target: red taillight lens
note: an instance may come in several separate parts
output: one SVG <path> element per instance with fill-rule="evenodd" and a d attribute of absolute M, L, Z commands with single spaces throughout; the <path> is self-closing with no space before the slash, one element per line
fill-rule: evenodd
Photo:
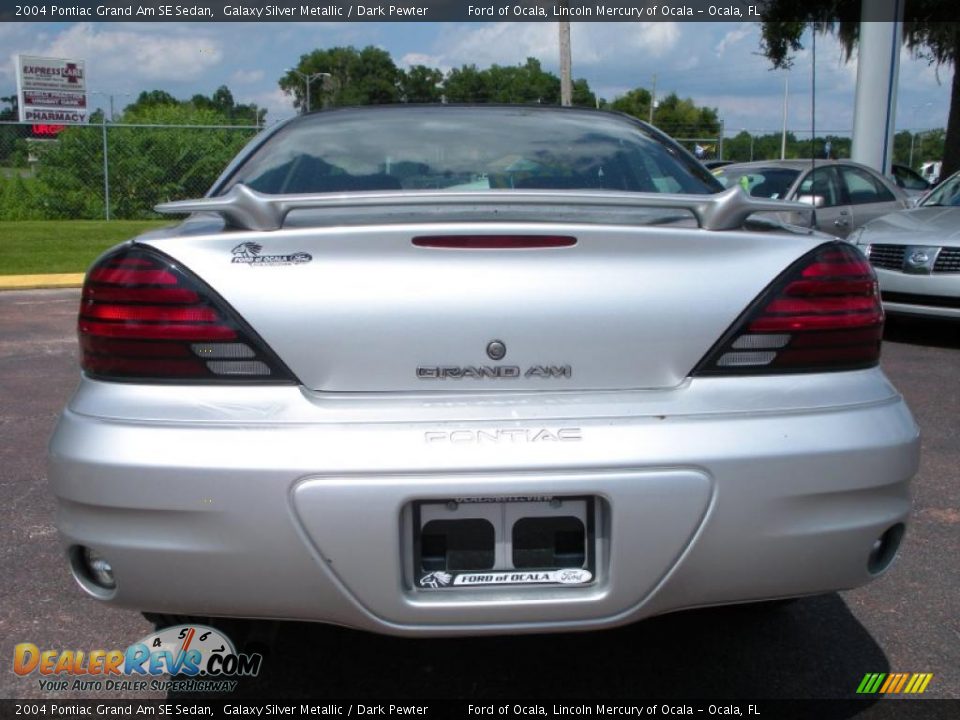
<path fill-rule="evenodd" d="M 89 272 L 84 285 L 78 323 L 83 370 L 93 377 L 110 380 L 214 381 L 295 382 L 291 374 L 256 335 L 219 296 L 197 278 L 157 251 L 139 246 L 126 246 L 102 258 Z"/>
<path fill-rule="evenodd" d="M 876 279 L 870 264 L 853 246 L 836 242 L 819 247 L 800 260 L 767 289 L 698 366 L 694 375 L 764 374 L 809 371 L 813 372 L 858 369 L 877 365 L 879 359 L 884 317 Z"/>

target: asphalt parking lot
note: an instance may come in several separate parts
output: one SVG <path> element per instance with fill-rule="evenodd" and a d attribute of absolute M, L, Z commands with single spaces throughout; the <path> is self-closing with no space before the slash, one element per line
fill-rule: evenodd
<path fill-rule="evenodd" d="M 922 468 L 914 483 L 915 513 L 900 559 L 887 575 L 866 588 L 804 600 L 787 606 L 765 609 L 738 607 L 679 613 L 612 631 L 588 634 L 437 640 L 411 640 L 381 637 L 338 628 L 290 623 L 263 624 L 257 629 L 265 660 L 262 675 L 239 686 L 238 697 L 490 698 L 849 698 L 866 672 L 933 672 L 926 697 L 960 699 L 960 392 L 960 324 L 891 321 L 882 357 L 886 372 L 908 400 L 923 433 Z M 45 480 L 44 450 L 58 413 L 78 380 L 74 327 L 78 290 L 0 292 L 0 572 L 0 698 L 50 698 L 34 677 L 25 680 L 12 672 L 13 645 L 26 641 L 50 649 L 123 648 L 153 630 L 138 613 L 101 606 L 80 593 L 70 577 L 54 528 L 54 504 Z M 96 693 L 73 693 L 77 697 L 97 697 Z"/>

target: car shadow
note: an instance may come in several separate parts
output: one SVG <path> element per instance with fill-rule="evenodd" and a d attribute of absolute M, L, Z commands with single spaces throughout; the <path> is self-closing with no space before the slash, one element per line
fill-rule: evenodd
<path fill-rule="evenodd" d="M 395 638 L 322 625 L 294 623 L 253 623 L 253 635 L 271 634 L 267 644 L 251 642 L 245 648 L 265 653 L 260 676 L 241 680 L 231 699 L 276 698 L 362 698 L 366 700 L 410 698 L 529 699 L 695 699 L 854 698 L 857 685 L 867 672 L 888 672 L 889 666 L 883 652 L 837 594 L 808 598 L 786 605 L 726 607 L 683 612 L 651 619 L 618 629 L 588 633 L 436 639 Z M 849 717 L 865 707 L 862 703 L 837 703 L 828 717 Z M 215 626 L 230 634 L 229 621 L 212 621 Z"/>
<path fill-rule="evenodd" d="M 884 341 L 943 348 L 960 349 L 960 322 L 949 320 L 939 320 L 923 318 L 906 317 L 897 315 L 887 315 L 884 330 Z"/>

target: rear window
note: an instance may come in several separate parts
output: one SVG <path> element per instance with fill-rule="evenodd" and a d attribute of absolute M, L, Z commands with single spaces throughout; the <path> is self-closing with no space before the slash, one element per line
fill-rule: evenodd
<path fill-rule="evenodd" d="M 924 206 L 943 206 L 960 207 L 960 172 L 953 175 L 945 181 L 929 194 L 920 204 Z"/>
<path fill-rule="evenodd" d="M 760 198 L 775 199 L 786 199 L 789 190 L 799 174 L 798 170 L 786 168 L 754 168 L 746 169 L 730 167 L 725 167 L 715 172 L 719 181 L 727 188 L 739 183 L 749 195 Z"/>
<path fill-rule="evenodd" d="M 910 190 L 923 191 L 929 189 L 930 184 L 917 173 L 911 169 L 903 166 L 894 165 L 892 168 L 892 173 L 897 184 L 901 187 Z"/>
<path fill-rule="evenodd" d="M 385 190 L 428 190 L 473 191 L 501 189 L 610 190 L 635 192 L 707 194 L 722 190 L 718 182 L 676 143 L 625 118 L 605 113 L 500 107 L 410 106 L 325 112 L 299 118 L 280 129 L 243 161 L 218 190 L 221 194 L 238 182 L 266 194 L 315 193 Z"/>

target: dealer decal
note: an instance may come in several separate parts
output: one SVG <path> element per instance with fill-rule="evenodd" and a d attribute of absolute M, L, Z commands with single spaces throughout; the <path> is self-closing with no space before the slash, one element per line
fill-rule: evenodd
<path fill-rule="evenodd" d="M 244 264 L 252 266 L 268 266 L 306 264 L 312 261 L 312 256 L 305 252 L 296 252 L 288 254 L 261 255 L 263 249 L 260 244 L 252 242 L 243 242 L 232 249 L 232 264 Z"/>
<path fill-rule="evenodd" d="M 444 571 L 431 572 L 421 577 L 419 583 L 422 588 L 437 589 L 447 587 L 455 587 L 505 585 L 581 585 L 589 583 L 594 577 L 589 570 L 578 568 L 566 568 L 557 570 L 545 570 L 525 571 L 519 570 L 453 573 Z"/>

